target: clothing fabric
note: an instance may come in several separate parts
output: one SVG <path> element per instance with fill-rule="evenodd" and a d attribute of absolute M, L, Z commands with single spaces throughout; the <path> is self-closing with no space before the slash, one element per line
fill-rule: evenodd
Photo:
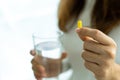
<path fill-rule="evenodd" d="M 75 31 L 75 30 L 77 26 L 75 23 L 74 26 L 71 30 L 66 33 L 64 33 L 60 39 L 63 46 L 65 50 L 68 54 L 68 56 L 69 60 L 68 60 L 71 65 L 73 72 L 72 76 L 70 80 L 95 80 L 95 78 L 94 74 L 85 68 L 83 59 L 82 59 L 81 55 L 83 48 L 83 43 L 81 39 L 80 41 L 80 39 Z M 96 0 L 86 0 L 86 4 L 83 11 L 79 17 L 80 21 L 81 19 L 83 23 L 83 26 L 89 26 L 91 25 L 90 21 L 91 23 L 90 19 L 91 21 L 91 13 Z M 113 38 L 117 44 L 120 44 L 120 36 L 119 38 L 120 30 L 119 32 L 120 28 L 120 24 L 119 27 L 114 28 L 109 34 L 109 36 Z M 116 60 L 116 62 L 120 63 L 120 45 L 118 45 Z M 72 21 L 66 26 L 69 27 L 71 25 Z"/>

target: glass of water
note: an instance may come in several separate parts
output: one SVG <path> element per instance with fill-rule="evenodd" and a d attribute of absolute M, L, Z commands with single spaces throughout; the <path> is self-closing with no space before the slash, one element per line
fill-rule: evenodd
<path fill-rule="evenodd" d="M 61 45 L 59 41 L 59 39 L 60 35 L 56 32 L 50 32 L 52 33 L 48 32 L 37 32 L 39 33 L 34 33 L 32 37 L 33 37 L 33 42 L 36 53 L 40 56 L 41 59 L 40 64 L 42 64 L 44 66 L 46 73 L 47 77 L 42 79 L 43 80 L 59 80 L 58 77 L 59 79 L 58 75 L 59 76 L 61 68 L 61 59 L 60 61 L 61 55 Z"/>

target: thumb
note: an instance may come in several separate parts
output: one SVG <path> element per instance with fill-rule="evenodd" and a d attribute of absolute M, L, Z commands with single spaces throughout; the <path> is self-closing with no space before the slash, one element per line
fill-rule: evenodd
<path fill-rule="evenodd" d="M 66 58 L 67 57 L 67 53 L 66 52 L 62 52 L 61 59 L 62 60 Z"/>
<path fill-rule="evenodd" d="M 32 56 L 35 56 L 36 54 L 35 50 L 31 50 L 30 53 Z"/>

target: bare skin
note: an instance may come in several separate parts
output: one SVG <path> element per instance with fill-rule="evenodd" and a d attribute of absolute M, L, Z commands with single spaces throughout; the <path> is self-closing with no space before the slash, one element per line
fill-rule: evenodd
<path fill-rule="evenodd" d="M 66 58 L 67 54 L 64 52 L 63 51 L 62 55 L 60 59 L 52 60 L 54 59 L 44 58 L 36 54 L 34 50 L 32 50 L 31 49 L 30 54 L 34 56 L 34 57 L 31 62 L 32 64 L 32 68 L 34 75 L 37 80 L 42 80 L 43 77 L 54 77 L 56 76 L 60 73 L 61 69 L 60 71 L 61 67 L 62 63 L 61 64 L 62 59 Z M 47 71 L 49 73 L 46 73 L 45 67 L 45 63 L 44 65 L 42 61 L 44 59 L 46 59 L 47 63 L 47 67 L 48 65 L 49 67 L 49 71 Z M 48 70 L 48 68 L 46 68 L 47 70 Z M 52 74 L 51 72 L 52 70 Z"/>
<path fill-rule="evenodd" d="M 97 80 L 120 80 L 120 76 L 119 78 L 120 72 L 120 65 L 115 62 L 115 59 L 117 46 L 113 39 L 112 39 L 100 31 L 96 29 L 92 29 L 84 27 L 82 28 L 76 30 L 76 31 L 78 34 L 81 40 L 83 40 L 84 43 L 83 46 L 84 51 L 82 53 L 82 57 L 84 60 L 84 64 L 87 69 L 93 72 Z"/>
<path fill-rule="evenodd" d="M 82 56 L 85 62 L 85 67 L 89 70 L 93 72 L 97 80 L 120 80 L 120 76 L 119 78 L 120 72 L 120 65 L 115 62 L 115 59 L 117 46 L 113 39 L 112 39 L 100 31 L 99 30 L 87 28 L 83 27 L 84 28 L 78 29 L 76 31 L 81 39 L 82 39 L 84 43 L 83 46 L 84 52 L 83 50 Z M 32 64 L 32 68 L 35 76 L 37 80 L 41 80 L 44 77 L 50 77 L 55 75 L 47 76 L 45 72 L 45 68 L 43 67 L 39 61 L 40 61 L 38 57 L 40 56 L 36 55 L 35 51 L 33 50 L 32 49 L 31 53 L 34 57 L 32 61 L 31 60 Z M 61 58 L 62 59 L 66 57 L 66 53 L 64 53 Z"/>

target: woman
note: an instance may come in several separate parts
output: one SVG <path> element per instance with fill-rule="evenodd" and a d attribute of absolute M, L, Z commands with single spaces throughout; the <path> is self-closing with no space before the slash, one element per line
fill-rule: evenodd
<path fill-rule="evenodd" d="M 59 25 L 60 30 L 64 32 L 63 36 L 60 39 L 61 42 L 65 50 L 68 55 L 68 61 L 71 65 L 72 71 L 73 69 L 73 74 L 70 80 L 116 80 L 120 80 L 120 76 L 119 78 L 120 72 L 120 64 L 119 66 L 120 61 L 119 56 L 120 58 L 120 48 L 119 43 L 120 45 L 120 39 L 119 35 L 120 31 L 120 4 L 119 6 L 120 1 L 118 0 L 61 0 L 60 3 L 58 11 L 58 15 Z M 83 21 L 83 26 L 87 26 L 80 29 L 76 29 L 76 22 L 79 18 L 80 19 Z M 35 74 L 36 78 L 38 79 L 45 76 L 44 74 Z M 33 66 L 34 67 L 35 67 L 34 63 L 37 62 L 34 58 L 32 62 Z M 42 69 L 40 67 L 36 69 Z M 33 68 L 34 73 L 36 72 Z M 91 29 L 94 28 L 96 29 Z M 117 44 L 118 46 L 115 45 Z M 34 53 L 33 51 L 32 54 Z"/>

